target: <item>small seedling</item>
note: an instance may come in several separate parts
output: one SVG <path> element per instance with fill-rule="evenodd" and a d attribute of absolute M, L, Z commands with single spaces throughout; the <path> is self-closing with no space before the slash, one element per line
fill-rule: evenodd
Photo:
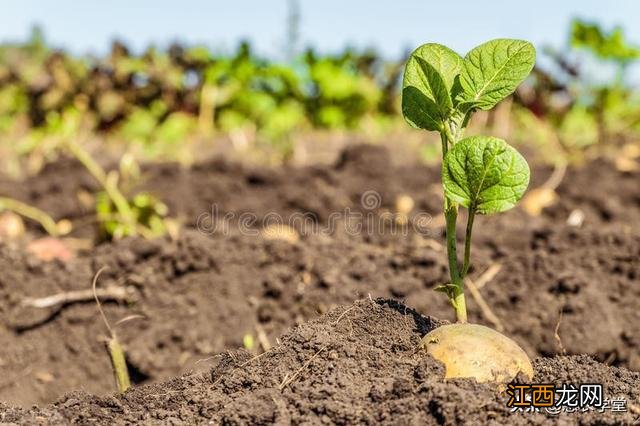
<path fill-rule="evenodd" d="M 467 312 L 464 290 L 464 281 L 470 266 L 471 238 L 476 215 L 499 213 L 511 209 L 523 195 L 529 183 L 529 168 L 525 158 L 503 140 L 489 136 L 462 137 L 475 110 L 491 110 L 496 104 L 514 92 L 517 87 L 530 73 L 535 63 L 535 49 L 529 42 L 519 40 L 497 39 L 485 43 L 471 50 L 464 58 L 445 46 L 432 43 L 421 46 L 412 53 L 405 67 L 402 97 L 402 111 L 407 122 L 416 128 L 439 132 L 442 144 L 442 181 L 444 189 L 444 210 L 450 282 L 436 289 L 446 294 L 454 309 L 458 323 L 467 323 Z M 437 357 L 447 365 L 447 377 L 456 376 L 449 364 L 464 362 L 473 355 L 461 360 L 460 353 L 477 352 L 480 364 L 461 373 L 463 377 L 475 377 L 480 381 L 487 381 L 487 376 L 499 380 L 515 376 L 519 370 L 531 373 L 530 362 L 523 351 L 513 342 L 495 331 L 476 325 L 465 327 L 455 324 L 438 331 L 437 336 L 429 333 L 423 341 L 428 352 L 435 355 L 434 346 L 450 347 Z M 456 235 L 459 207 L 467 208 L 467 219 L 462 263 L 458 260 Z M 504 338 L 516 347 L 512 352 L 524 356 L 528 368 L 520 369 L 521 361 L 494 364 L 501 357 L 488 355 L 506 353 Z M 507 371 L 509 374 L 487 375 L 487 371 Z M 470 335 L 477 335 L 472 345 Z M 458 350 L 451 350 L 458 345 L 464 346 Z M 469 375 L 474 369 L 478 374 Z M 476 340 L 486 344 L 475 344 Z"/>
<path fill-rule="evenodd" d="M 98 295 L 97 288 L 97 281 L 104 268 L 100 268 L 94 277 L 92 284 L 92 291 L 97 307 L 110 336 L 106 341 L 107 350 L 108 350 L 111 362 L 117 388 L 119 392 L 125 392 L 131 385 L 130 377 L 128 371 L 125 354 L 124 350 L 117 337 L 115 331 L 111 326 L 102 308 Z"/>
<path fill-rule="evenodd" d="M 131 156 L 124 156 L 121 162 L 120 173 L 113 171 L 108 173 L 92 158 L 90 154 L 74 141 L 67 141 L 65 145 L 68 150 L 89 172 L 99 183 L 103 188 L 103 192 L 98 193 L 96 197 L 96 212 L 98 221 L 101 226 L 102 237 L 106 239 L 117 239 L 127 236 L 140 235 L 146 238 L 160 237 L 168 232 L 168 223 L 165 217 L 168 212 L 167 206 L 147 192 L 138 193 L 129 199 L 123 194 L 120 183 L 121 177 L 134 176 L 139 174 L 137 165 Z"/>
<path fill-rule="evenodd" d="M 243 337 L 243 347 L 248 351 L 252 352 L 255 348 L 255 342 L 254 338 L 252 334 L 245 334 Z"/>

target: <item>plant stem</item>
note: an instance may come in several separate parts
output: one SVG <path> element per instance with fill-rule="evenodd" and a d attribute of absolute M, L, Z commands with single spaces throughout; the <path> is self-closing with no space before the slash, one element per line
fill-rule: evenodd
<path fill-rule="evenodd" d="M 54 219 L 45 212 L 37 208 L 13 199 L 5 197 L 0 197 L 0 211 L 6 209 L 39 223 L 49 235 L 56 237 L 60 234 L 58 227 Z"/>
<path fill-rule="evenodd" d="M 125 392 L 131 385 L 125 354 L 122 346 L 119 342 L 115 333 L 106 317 L 101 305 L 98 295 L 97 288 L 97 280 L 105 267 L 101 267 L 96 273 L 92 282 L 92 292 L 99 312 L 110 335 L 106 345 L 109 353 L 117 388 L 119 392 Z"/>
<path fill-rule="evenodd" d="M 464 293 L 464 286 L 458 263 L 457 252 L 456 229 L 458 213 L 458 206 L 445 195 L 444 200 L 444 210 L 446 225 L 446 229 L 447 251 L 450 277 L 453 288 L 448 295 L 451 303 L 455 311 L 457 321 L 461 323 L 467 322 L 467 318 L 466 303 Z M 449 144 L 453 145 L 455 142 L 453 134 L 447 123 L 441 133 L 441 137 L 443 149 L 443 160 L 448 150 Z"/>
<path fill-rule="evenodd" d="M 457 322 L 460 323 L 467 323 L 467 315 L 466 302 L 463 288 L 461 288 L 458 293 L 454 297 L 452 303 L 455 310 Z"/>
<path fill-rule="evenodd" d="M 449 144 L 453 145 L 456 141 L 454 137 L 454 135 L 451 128 L 450 129 L 449 123 L 448 123 L 443 126 L 443 130 L 441 133 L 441 137 L 443 140 L 443 144 L 448 145 Z M 443 153 L 443 158 L 446 153 L 448 151 L 444 150 Z"/>
<path fill-rule="evenodd" d="M 465 244 L 464 259 L 461 277 L 463 279 L 466 277 L 470 263 L 470 258 L 471 238 L 474 220 L 475 214 L 475 210 L 474 206 L 470 206 L 468 210 L 468 214 L 466 230 L 465 237 Z"/>
<path fill-rule="evenodd" d="M 462 278 L 459 271 L 457 256 L 456 228 L 458 212 L 457 205 L 450 203 L 447 199 L 446 203 L 450 206 L 445 210 L 446 228 L 447 250 L 449 264 L 449 268 L 451 283 L 454 287 L 449 297 L 456 314 L 456 318 L 458 322 L 463 323 L 467 321 L 466 303 L 464 293 L 464 286 Z"/>
<path fill-rule="evenodd" d="M 456 229 L 457 217 L 458 213 L 457 210 L 457 206 L 450 205 L 445 211 L 446 229 L 447 251 L 449 265 L 450 277 L 453 285 L 457 285 L 460 283 L 461 279 L 459 272 L 459 268 L 458 264 L 457 255 Z"/>
<path fill-rule="evenodd" d="M 128 372 L 124 350 L 114 334 L 109 340 L 107 345 L 111 360 L 117 387 L 119 392 L 122 393 L 129 389 L 131 385 L 130 378 Z"/>
<path fill-rule="evenodd" d="M 127 200 L 117 187 L 117 184 L 113 183 L 99 164 L 83 148 L 73 141 L 69 141 L 65 144 L 69 150 L 83 165 L 101 185 L 107 193 L 109 197 L 114 204 L 124 223 L 135 231 L 135 222 L 133 213 Z"/>

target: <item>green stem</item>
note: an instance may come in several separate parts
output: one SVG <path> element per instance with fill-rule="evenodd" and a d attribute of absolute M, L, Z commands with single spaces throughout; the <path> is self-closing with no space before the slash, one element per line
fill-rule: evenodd
<path fill-rule="evenodd" d="M 467 222 L 465 237 L 465 244 L 464 261 L 461 276 L 462 280 L 466 277 L 470 263 L 470 256 L 471 238 L 474 220 L 475 214 L 475 207 L 473 206 L 469 206 Z"/>
<path fill-rule="evenodd" d="M 457 253 L 456 229 L 458 213 L 458 206 L 445 195 L 444 200 L 444 209 L 446 225 L 446 229 L 447 251 L 451 284 L 453 288 L 448 294 L 451 303 L 455 311 L 457 321 L 463 323 L 467 321 L 467 315 L 465 298 L 464 293 L 464 286 L 458 263 Z M 453 145 L 456 142 L 447 123 L 441 133 L 443 152 L 443 159 L 448 150 L 449 144 Z"/>
<path fill-rule="evenodd" d="M 127 200 L 117 187 L 117 184 L 112 183 L 103 169 L 80 145 L 72 141 L 68 141 L 66 145 L 71 153 L 79 160 L 91 174 L 103 187 L 111 200 L 114 204 L 123 221 L 133 229 L 135 228 L 135 224 L 134 215 L 130 206 Z"/>
<path fill-rule="evenodd" d="M 446 122 L 443 127 L 443 131 L 441 131 L 441 137 L 443 140 L 443 144 L 447 145 L 447 148 L 449 144 L 453 145 L 456 141 L 455 137 L 454 136 L 450 127 L 450 123 Z M 447 152 L 445 149 L 443 152 L 443 159 Z"/>
<path fill-rule="evenodd" d="M 117 387 L 119 392 L 125 392 L 131 385 L 130 378 L 128 372 L 124 350 L 115 335 L 114 333 L 109 340 L 107 345 L 111 360 Z"/>
<path fill-rule="evenodd" d="M 460 276 L 457 255 L 456 229 L 456 225 L 458 213 L 456 205 L 451 205 L 445 210 L 446 229 L 447 251 L 449 266 L 450 276 L 452 284 L 456 285 L 461 281 Z"/>
<path fill-rule="evenodd" d="M 13 199 L 5 197 L 0 197 L 0 212 L 4 209 L 10 210 L 17 214 L 38 222 L 50 236 L 57 237 L 60 233 L 58 227 L 54 219 L 45 212 L 37 208 Z"/>
<path fill-rule="evenodd" d="M 110 337 L 106 343 L 107 348 L 109 353 L 117 388 L 119 392 L 125 392 L 131 385 L 124 349 L 118 340 L 114 330 L 112 328 L 103 310 L 97 294 L 97 282 L 100 275 L 106 267 L 101 267 L 96 273 L 92 281 L 92 290 L 96 305 L 104 323 L 110 334 Z"/>
<path fill-rule="evenodd" d="M 454 295 L 453 301 L 452 299 L 452 304 L 455 310 L 457 322 L 460 323 L 466 323 L 468 319 L 467 316 L 466 302 L 463 287 Z"/>
<path fill-rule="evenodd" d="M 448 138 L 444 130 L 440 132 L 441 139 L 442 155 L 443 159 L 446 154 L 447 154 L 448 150 Z"/>
<path fill-rule="evenodd" d="M 450 206 L 445 210 L 447 250 L 451 283 L 454 287 L 452 291 L 449 295 L 451 303 L 455 311 L 457 321 L 463 323 L 467 321 L 467 316 L 465 299 L 464 294 L 464 284 L 460 273 L 457 256 L 456 228 L 458 212 L 458 206 L 448 200 L 446 202 Z"/>

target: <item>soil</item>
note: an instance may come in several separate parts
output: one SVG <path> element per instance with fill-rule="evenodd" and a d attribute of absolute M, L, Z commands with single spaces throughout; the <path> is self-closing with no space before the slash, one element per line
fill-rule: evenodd
<path fill-rule="evenodd" d="M 254 356 L 245 351 L 227 352 L 218 357 L 215 365 L 206 373 L 188 374 L 157 384 L 137 387 L 122 395 L 98 397 L 79 391 L 69 394 L 52 405 L 25 410 L 3 407 L 2 421 L 21 424 L 66 423 L 110 425 L 140 423 L 168 424 L 203 423 L 230 425 L 241 424 L 526 424 L 564 424 L 568 422 L 586 424 L 632 424 L 637 414 L 593 411 L 553 414 L 545 412 L 513 412 L 505 406 L 509 397 L 493 385 L 479 384 L 470 379 L 444 380 L 444 369 L 438 362 L 416 349 L 422 335 L 439 325 L 438 321 L 420 314 L 395 300 L 362 300 L 348 307 L 340 307 L 285 334 L 278 346 L 262 355 Z M 605 395 L 635 401 L 640 397 L 640 373 L 601 364 L 586 356 L 560 356 L 553 358 L 539 358 L 534 362 L 535 374 L 534 381 L 538 383 L 583 383 L 597 381 L 603 385 Z"/>
<path fill-rule="evenodd" d="M 44 262 L 25 252 L 23 242 L 0 242 L 0 401 L 5 401 L 4 418 L 30 424 L 39 415 L 54 422 L 85 421 L 94 417 L 104 422 L 146 419 L 172 423 L 199 416 L 232 423 L 250 421 L 413 422 L 504 421 L 504 397 L 485 387 L 465 382 L 439 383 L 440 369 L 433 361 L 411 352 L 426 326 L 409 325 L 416 318 L 372 302 L 370 298 L 392 298 L 433 317 L 452 320 L 451 308 L 434 287 L 446 281 L 438 169 L 418 164 L 396 163 L 385 147 L 356 145 L 345 150 L 333 164 L 272 169 L 245 165 L 216 158 L 187 169 L 171 164 L 146 166 L 143 187 L 159 196 L 185 225 L 178 238 L 149 241 L 131 238 L 79 251 L 75 260 Z M 500 271 L 479 291 L 508 334 L 536 360 L 537 375 L 550 382 L 598 380 L 637 401 L 625 385 L 637 390 L 640 363 L 640 191 L 637 174 L 619 172 L 607 161 L 599 160 L 583 168 L 571 168 L 558 189 L 559 201 L 534 218 L 520 210 L 476 220 L 471 278 L 477 281 L 489 267 Z M 0 178 L 0 193 L 34 204 L 58 218 L 72 219 L 77 226 L 72 238 L 92 238 L 97 234 L 88 219 L 92 209 L 83 199 L 98 188 L 77 163 L 65 160 L 47 166 L 39 175 L 20 183 Z M 132 295 L 125 301 L 103 303 L 110 322 L 131 318 L 117 327 L 135 384 L 149 384 L 117 398 L 110 395 L 114 386 L 104 345 L 106 330 L 92 300 L 50 309 L 24 307 L 23 299 L 90 288 L 92 276 L 105 265 L 99 287 L 128 286 Z M 256 231 L 274 220 L 274 213 L 293 221 L 301 236 L 298 242 L 267 240 Z M 408 222 L 425 226 L 404 228 L 384 219 L 402 193 L 416 201 Z M 280 392 L 277 387 L 286 373 L 324 345 L 329 344 L 295 383 Z M 254 336 L 253 354 L 272 346 L 266 355 L 238 370 L 248 354 L 225 352 L 242 346 L 246 335 Z M 468 295 L 471 321 L 492 325 L 475 300 Z M 331 334 L 328 327 L 355 299 L 367 299 L 357 304 Z M 542 184 L 552 171 L 544 166 L 534 168 L 532 187 Z M 360 232 L 346 226 L 348 214 L 359 214 Z M 52 403 L 57 405 L 26 411 L 7 407 Z M 577 212 L 584 218 L 580 227 L 569 225 L 566 220 Z M 212 367 L 222 380 L 212 387 L 209 371 Z M 548 357 L 565 352 L 589 357 Z M 30 224 L 30 236 L 38 236 L 40 231 Z M 584 418 L 586 422 L 597 421 L 590 412 Z M 328 365 L 335 369 L 329 381 Z M 281 335 L 297 323 L 300 327 Z"/>

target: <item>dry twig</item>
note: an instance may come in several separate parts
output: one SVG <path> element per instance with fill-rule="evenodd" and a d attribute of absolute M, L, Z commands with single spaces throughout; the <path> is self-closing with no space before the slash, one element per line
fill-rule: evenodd
<path fill-rule="evenodd" d="M 501 321 L 497 316 L 492 310 L 481 294 L 474 282 L 467 278 L 466 279 L 466 285 L 470 292 L 472 296 L 480 308 L 482 314 L 485 319 L 492 323 L 496 330 L 500 332 L 503 332 L 505 328 Z"/>
<path fill-rule="evenodd" d="M 255 328 L 258 341 L 262 348 L 264 352 L 268 351 L 272 346 L 265 332 L 263 327 L 259 324 L 255 324 Z"/>
<path fill-rule="evenodd" d="M 125 301 L 130 300 L 133 294 L 133 289 L 129 287 L 113 286 L 102 289 L 90 290 L 79 290 L 60 293 L 40 298 L 26 298 L 20 304 L 25 307 L 42 308 L 58 307 L 59 306 L 74 303 L 88 302 L 95 298 L 99 298 L 105 300 Z"/>
<path fill-rule="evenodd" d="M 504 326 L 500 319 L 492 310 L 480 292 L 479 289 L 483 287 L 493 279 L 501 269 L 501 265 L 496 263 L 492 265 L 478 278 L 476 283 L 469 278 L 465 278 L 466 285 L 474 299 L 480 308 L 484 318 L 493 324 L 497 331 L 502 332 L 505 330 Z"/>
<path fill-rule="evenodd" d="M 480 277 L 475 280 L 475 285 L 478 290 L 481 289 L 492 280 L 494 279 L 497 274 L 498 274 L 502 267 L 501 263 L 492 263 L 487 269 Z"/>

